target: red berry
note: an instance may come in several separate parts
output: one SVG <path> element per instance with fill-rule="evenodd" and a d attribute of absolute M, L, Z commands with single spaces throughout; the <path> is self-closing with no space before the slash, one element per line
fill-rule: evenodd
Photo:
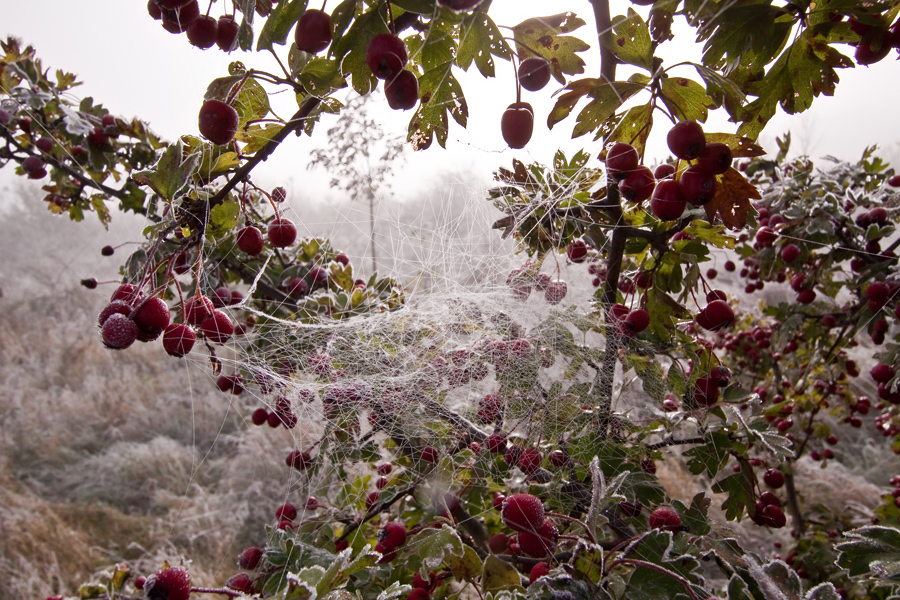
<path fill-rule="evenodd" d="M 210 99 L 203 103 L 199 113 L 199 132 L 206 138 L 215 144 L 224 145 L 232 141 L 237 131 L 239 123 L 239 117 L 237 111 L 230 105 L 220 100 Z"/>
<path fill-rule="evenodd" d="M 227 579 L 225 586 L 226 588 L 251 595 L 254 591 L 253 584 L 248 574 L 244 573 L 238 573 Z"/>
<path fill-rule="evenodd" d="M 705 172 L 713 175 L 725 173 L 731 166 L 733 157 L 731 149 L 726 144 L 718 142 L 714 142 L 706 144 L 698 157 L 696 167 Z"/>
<path fill-rule="evenodd" d="M 274 515 L 275 515 L 276 519 L 281 520 L 285 519 L 291 521 L 295 520 L 298 513 L 296 508 L 293 504 L 289 503 L 285 503 L 276 508 Z"/>
<path fill-rule="evenodd" d="M 223 51 L 229 52 L 236 47 L 237 40 L 239 29 L 239 25 L 232 15 L 223 15 L 218 18 L 217 27 L 216 45 Z"/>
<path fill-rule="evenodd" d="M 502 554 L 507 550 L 508 544 L 508 536 L 503 533 L 497 533 L 489 538 L 488 543 L 488 547 L 490 551 L 496 554 Z"/>
<path fill-rule="evenodd" d="M 238 556 L 238 564 L 242 569 L 253 570 L 257 568 L 264 553 L 264 551 L 257 547 L 248 547 Z"/>
<path fill-rule="evenodd" d="M 681 523 L 680 516 L 672 508 L 666 507 L 659 507 L 652 512 L 648 519 L 650 527 L 656 529 L 680 527 Z"/>
<path fill-rule="evenodd" d="M 419 454 L 419 460 L 426 463 L 434 463 L 438 461 L 439 457 L 439 453 L 437 449 L 431 446 L 426 446 L 422 448 Z"/>
<path fill-rule="evenodd" d="M 269 413 L 266 408 L 261 407 L 254 410 L 251 416 L 251 421 L 254 425 L 259 426 L 266 424 L 268 419 Z"/>
<path fill-rule="evenodd" d="M 229 339 L 234 332 L 234 325 L 230 317 L 222 311 L 214 310 L 211 316 L 201 322 L 199 327 L 210 342 L 217 343 L 223 343 Z"/>
<path fill-rule="evenodd" d="M 545 519 L 540 527 L 533 531 L 520 531 L 517 536 L 517 540 L 520 550 L 530 556 L 537 558 L 544 558 L 552 555 L 556 548 L 559 533 L 554 523 L 549 519 Z"/>
<path fill-rule="evenodd" d="M 719 395 L 719 387 L 713 378 L 707 376 L 699 378 L 695 384 L 694 393 L 694 400 L 699 404 L 705 406 L 712 406 L 718 401 Z"/>
<path fill-rule="evenodd" d="M 112 295 L 109 301 L 121 300 L 132 306 L 136 305 L 143 297 L 143 295 L 137 287 L 127 283 L 123 283 L 117 288 Z"/>
<path fill-rule="evenodd" d="M 607 151 L 606 164 L 608 172 L 614 179 L 619 180 L 625 179 L 636 170 L 639 164 L 639 156 L 637 151 L 632 145 L 622 142 L 617 142 Z"/>
<path fill-rule="evenodd" d="M 673 176 L 676 172 L 676 168 L 673 164 L 667 163 L 663 163 L 656 167 L 654 172 L 654 176 L 657 180 L 661 180 Z"/>
<path fill-rule="evenodd" d="M 185 301 L 183 307 L 184 320 L 191 325 L 198 325 L 202 322 L 211 317 L 215 308 L 211 300 L 204 296 L 192 296 Z"/>
<path fill-rule="evenodd" d="M 296 227 L 292 221 L 286 218 L 276 218 L 271 221 L 268 226 L 267 235 L 270 242 L 275 248 L 284 248 L 292 245 L 296 239 L 297 235 L 297 231 Z"/>
<path fill-rule="evenodd" d="M 702 127 L 694 121 L 680 121 L 668 132 L 667 137 L 668 147 L 676 157 L 685 160 L 692 160 L 700 156 L 706 145 L 706 139 Z"/>
<path fill-rule="evenodd" d="M 207 49 L 211 47 L 216 43 L 218 31 L 218 24 L 216 19 L 208 15 L 200 15 L 188 28 L 186 34 L 188 39 L 192 45 L 202 49 Z"/>
<path fill-rule="evenodd" d="M 535 531 L 542 526 L 544 519 L 544 509 L 540 500 L 535 496 L 528 494 L 518 493 L 510 496 L 504 500 L 502 510 L 502 519 L 507 526 L 516 531 Z"/>
<path fill-rule="evenodd" d="M 162 16 L 162 10 L 155 0 L 148 0 L 147 7 L 148 12 L 151 17 L 155 20 L 160 20 Z"/>
<path fill-rule="evenodd" d="M 550 570 L 548 563 L 542 561 L 535 564 L 532 568 L 529 574 L 529 584 L 534 583 L 538 579 L 549 574 Z"/>
<path fill-rule="evenodd" d="M 489 452 L 493 454 L 498 454 L 505 453 L 507 446 L 507 438 L 503 434 L 498 432 L 490 435 L 485 441 L 486 446 Z"/>
<path fill-rule="evenodd" d="M 531 56 L 521 62 L 518 69 L 518 78 L 519 82 L 524 89 L 531 91 L 537 91 L 546 86 L 551 77 L 551 68 L 550 63 L 546 58 L 539 56 Z"/>
<path fill-rule="evenodd" d="M 650 201 L 650 208 L 654 215 L 661 220 L 676 220 L 683 214 L 686 207 L 686 200 L 684 196 L 681 184 L 673 180 L 663 180 L 656 185 Z"/>
<path fill-rule="evenodd" d="M 387 523 L 379 532 L 377 536 L 379 542 L 388 552 L 404 545 L 407 539 L 407 529 L 403 524 L 397 521 L 392 521 Z"/>
<path fill-rule="evenodd" d="M 169 307 L 163 299 L 155 297 L 146 300 L 141 303 L 137 309 L 133 318 L 138 328 L 151 339 L 156 339 L 168 327 L 170 319 Z"/>
<path fill-rule="evenodd" d="M 230 375 L 221 375 L 217 378 L 216 385 L 219 390 L 223 392 L 229 392 L 236 395 L 241 394 L 244 390 L 242 377 L 238 374 L 234 374 Z"/>
<path fill-rule="evenodd" d="M 525 102 L 511 103 L 503 114 L 501 120 L 501 131 L 504 139 L 510 148 L 517 149 L 524 148 L 532 136 L 534 123 L 534 112 L 530 104 Z"/>
<path fill-rule="evenodd" d="M 797 297 L 797 301 L 802 304 L 810 304 L 815 300 L 816 296 L 816 292 L 811 289 L 804 289 L 799 293 Z"/>
<path fill-rule="evenodd" d="M 715 175 L 709 173 L 704 171 L 697 166 L 692 166 L 683 172 L 680 181 L 685 199 L 695 205 L 700 206 L 704 205 L 711 201 L 715 196 L 717 187 Z"/>
<path fill-rule="evenodd" d="M 101 335 L 104 345 L 109 348 L 119 350 L 124 349 L 132 345 L 137 338 L 138 333 L 138 329 L 135 323 L 125 315 L 118 313 L 113 313 L 106 319 L 101 328 Z"/>
<path fill-rule="evenodd" d="M 583 239 L 576 239 L 566 246 L 566 252 L 570 261 L 574 263 L 583 263 L 588 253 L 588 249 L 587 245 Z"/>
<path fill-rule="evenodd" d="M 398 36 L 388 33 L 384 33 L 375 36 L 368 45 L 365 58 L 367 64 L 372 72 L 378 79 L 389 80 L 397 76 L 403 69 L 408 61 L 408 55 L 406 45 Z"/>
<path fill-rule="evenodd" d="M 735 316 L 733 310 L 729 304 L 723 300 L 718 299 L 709 303 L 700 313 L 697 318 L 697 323 L 707 330 L 714 331 L 718 331 L 727 327 L 734 321 Z"/>
<path fill-rule="evenodd" d="M 264 241 L 262 233 L 259 229 L 253 226 L 246 226 L 236 233 L 236 244 L 240 250 L 252 256 L 258 255 L 262 252 L 264 245 Z"/>
<path fill-rule="evenodd" d="M 330 16 L 322 10 L 311 9 L 305 11 L 298 21 L 295 30 L 295 42 L 298 49 L 305 52 L 315 54 L 325 49 L 332 43 L 332 29 Z"/>
<path fill-rule="evenodd" d="M 401 70 L 397 75 L 393 77 L 386 83 L 384 91 L 389 107 L 395 110 L 407 110 L 413 108 L 419 100 L 419 91 L 418 80 L 416 76 L 412 71 L 406 70 Z"/>
<path fill-rule="evenodd" d="M 165 330 L 163 337 L 163 347 L 168 354 L 175 357 L 182 357 L 190 352 L 195 342 L 196 336 L 193 330 L 186 325 L 178 323 L 171 323 Z"/>
<path fill-rule="evenodd" d="M 143 586 L 144 596 L 152 600 L 188 600 L 191 592 L 190 577 L 187 571 L 181 567 L 168 567 L 146 578 Z"/>
<path fill-rule="evenodd" d="M 640 203 L 651 197 L 656 185 L 656 179 L 648 167 L 642 165 L 639 166 L 619 183 L 619 187 L 620 195 L 626 200 L 636 203 Z"/>
<path fill-rule="evenodd" d="M 892 48 L 887 35 L 879 36 L 875 35 L 870 39 L 860 41 L 856 48 L 855 57 L 857 64 L 866 65 L 877 63 L 886 57 Z"/>
<path fill-rule="evenodd" d="M 628 332 L 632 334 L 636 334 L 642 332 L 649 326 L 650 320 L 649 314 L 646 310 L 641 308 L 630 312 L 624 319 L 624 324 Z"/>
<path fill-rule="evenodd" d="M 162 25 L 165 30 L 171 33 L 176 34 L 185 32 L 190 26 L 200 15 L 200 10 L 198 0 L 187 0 L 187 2 L 181 2 L 181 6 L 173 10 L 164 10 L 162 13 Z"/>
<path fill-rule="evenodd" d="M 774 469 L 769 469 L 764 473 L 763 479 L 766 485 L 774 489 L 779 489 L 784 485 L 785 481 L 784 474 L 780 470 Z"/>
<path fill-rule="evenodd" d="M 311 455 L 307 452 L 298 450 L 292 450 L 287 456 L 285 460 L 287 465 L 301 471 L 305 470 L 310 465 L 312 461 Z"/>
<path fill-rule="evenodd" d="M 376 470 L 379 475 L 385 476 L 391 473 L 393 469 L 392 465 L 389 463 L 385 463 L 378 466 Z"/>
<path fill-rule="evenodd" d="M 567 285 L 565 281 L 560 280 L 558 281 L 552 281 L 548 283 L 544 293 L 545 300 L 550 304 L 554 305 L 559 303 L 564 299 L 567 294 Z"/>
<path fill-rule="evenodd" d="M 884 363 L 880 363 L 871 369 L 870 374 L 873 380 L 879 383 L 886 383 L 892 380 L 895 373 L 892 367 Z"/>
<path fill-rule="evenodd" d="M 802 252 L 799 246 L 793 243 L 785 244 L 780 253 L 781 259 L 786 263 L 792 263 L 797 260 L 800 256 Z"/>
<path fill-rule="evenodd" d="M 529 475 L 534 473 L 540 468 L 543 458 L 540 452 L 536 449 L 532 448 L 528 448 L 523 451 L 518 460 L 518 467 L 525 473 Z"/>

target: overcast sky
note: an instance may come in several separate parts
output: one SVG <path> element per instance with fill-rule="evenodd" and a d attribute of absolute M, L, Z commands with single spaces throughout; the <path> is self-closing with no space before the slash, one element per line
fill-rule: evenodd
<path fill-rule="evenodd" d="M 197 134 L 197 113 L 208 81 L 225 73 L 230 60 L 241 60 L 249 66 L 274 67 L 265 54 L 225 54 L 214 48 L 204 52 L 189 45 L 185 36 L 169 34 L 147 15 L 144 0 L 92 0 L 86 3 L 69 0 L 34 0 L 27 2 L 0 0 L 3 17 L 0 34 L 14 35 L 35 46 L 46 67 L 74 71 L 85 84 L 73 91 L 80 96 L 92 96 L 119 116 L 138 116 L 168 140 L 184 133 Z M 549 161 L 556 148 L 600 147 L 588 137 L 570 140 L 573 117 L 548 132 L 542 124 L 552 104 L 552 85 L 528 96 L 538 115 L 535 136 L 524 150 L 507 149 L 499 132 L 500 113 L 514 98 L 513 72 L 509 63 L 500 62 L 496 79 L 483 80 L 474 68 L 461 76 L 470 111 L 470 125 L 466 131 L 452 122 L 447 151 L 434 147 L 411 158 L 412 168 L 404 169 L 404 176 L 416 178 L 405 189 L 412 193 L 442 171 L 471 171 L 484 181 L 495 167 L 507 165 L 514 156 L 527 160 Z M 830 154 L 846 159 L 857 159 L 864 147 L 877 142 L 889 157 L 899 156 L 900 122 L 896 117 L 897 65 L 895 54 L 870 68 L 843 69 L 835 98 L 818 98 L 813 109 L 798 119 L 781 115 L 771 122 L 760 140 L 771 150 L 774 136 L 792 128 L 796 147 L 815 156 Z M 328 199 L 327 176 L 307 171 L 304 165 L 310 149 L 325 139 L 291 138 L 253 176 L 263 184 L 292 186 L 301 202 Z M 514 25 L 526 17 L 545 14 L 549 5 L 555 13 L 571 9 L 589 23 L 578 32 L 593 48 L 585 53 L 589 76 L 597 72 L 595 35 L 589 1 L 558 0 L 553 3 L 517 0 L 494 0 L 491 13 L 499 24 Z M 385 106 L 381 120 L 387 132 L 404 135 L 411 112 L 395 113 Z M 688 42 L 664 50 L 667 64 L 700 55 L 697 47 Z M 666 156 L 657 131 L 656 144 L 651 147 L 651 163 Z M 734 127 L 720 118 L 707 125 L 708 130 L 733 131 Z M 286 115 L 295 108 L 287 93 L 276 101 Z M 613 0 L 613 14 L 623 13 L 628 3 Z M 0 184 L 9 185 L 9 173 L 0 173 Z M 219 15 L 225 2 L 218 2 L 211 14 Z M 844 52 L 852 56 L 852 47 L 843 47 Z"/>

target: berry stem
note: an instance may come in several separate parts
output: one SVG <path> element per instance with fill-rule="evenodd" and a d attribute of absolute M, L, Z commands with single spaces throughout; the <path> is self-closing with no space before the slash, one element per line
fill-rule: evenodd
<path fill-rule="evenodd" d="M 699 600 L 693 590 L 689 581 L 677 574 L 661 566 L 643 560 L 628 558 L 622 558 L 614 561 L 610 564 L 610 569 L 621 564 L 627 564 L 644 567 L 658 572 L 671 577 L 683 585 L 693 600 Z"/>
<path fill-rule="evenodd" d="M 396 30 L 392 12 L 392 9 L 390 0 L 385 0 L 389 22 L 389 27 L 391 35 L 396 35 Z"/>
<path fill-rule="evenodd" d="M 584 530 L 588 538 L 592 543 L 597 543 L 591 531 L 585 523 L 577 518 L 562 514 L 556 513 L 546 512 L 544 516 L 556 518 L 563 520 L 566 520 L 577 524 Z"/>
<path fill-rule="evenodd" d="M 225 588 L 212 588 L 192 587 L 190 591 L 193 593 L 218 594 L 224 595 L 235 598 L 242 597 L 246 597 L 243 593 L 232 590 Z"/>

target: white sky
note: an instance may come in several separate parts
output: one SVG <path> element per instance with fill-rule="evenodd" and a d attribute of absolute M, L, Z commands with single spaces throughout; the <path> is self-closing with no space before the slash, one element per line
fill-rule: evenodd
<path fill-rule="evenodd" d="M 87 3 L 68 0 L 0 0 L 3 36 L 14 35 L 35 46 L 46 67 L 74 72 L 85 85 L 73 91 L 80 96 L 92 96 L 113 112 L 125 117 L 138 116 L 168 140 L 184 133 L 197 133 L 197 113 L 208 81 L 225 73 L 230 60 L 241 60 L 249 66 L 277 69 L 266 54 L 225 54 L 213 48 L 204 52 L 189 45 L 185 36 L 169 34 L 147 15 L 144 0 L 93 0 Z M 514 98 L 513 70 L 508 62 L 498 62 L 498 78 L 484 81 L 474 67 L 460 75 L 468 101 L 470 116 L 467 131 L 452 122 L 447 151 L 436 146 L 415 155 L 402 175 L 414 181 L 397 187 L 413 193 L 440 172 L 472 170 L 485 181 L 496 167 L 509 164 L 514 155 L 525 160 L 549 161 L 556 148 L 599 148 L 590 138 L 569 139 L 575 115 L 548 132 L 543 124 L 552 103 L 553 80 L 542 92 L 527 93 L 538 114 L 534 138 L 524 150 L 514 151 L 506 148 L 499 131 L 500 114 Z M 856 159 L 865 146 L 877 143 L 888 157 L 900 156 L 900 121 L 896 117 L 897 67 L 895 54 L 870 68 L 843 69 L 835 98 L 818 98 L 813 109 L 800 118 L 775 117 L 760 140 L 772 150 L 774 136 L 792 128 L 796 149 L 815 155 L 831 154 L 846 159 Z M 327 175 L 306 171 L 305 162 L 310 148 L 325 141 L 322 135 L 313 139 L 292 137 L 253 175 L 260 184 L 289 186 L 297 192 L 299 202 L 327 199 Z M 548 2 L 513 0 L 494 0 L 491 13 L 499 24 L 514 25 L 526 17 L 573 10 L 589 24 L 576 32 L 593 47 L 582 55 L 588 63 L 587 77 L 597 72 L 596 41 L 589 1 L 559 0 Z M 384 105 L 383 122 L 386 132 L 404 135 L 411 112 L 395 113 Z M 700 53 L 690 42 L 663 51 L 667 65 Z M 665 148 L 659 141 L 664 132 L 655 132 L 649 163 L 665 157 Z M 717 118 L 707 130 L 734 131 L 734 125 Z M 287 93 L 279 101 L 284 117 L 296 109 Z M 629 3 L 612 0 L 613 15 L 624 12 Z M 0 186 L 8 186 L 12 175 L 0 172 Z M 211 14 L 218 15 L 225 2 L 218 2 Z M 843 51 L 852 57 L 852 48 L 844 46 Z M 328 122 L 319 125 L 320 132 L 327 129 Z"/>

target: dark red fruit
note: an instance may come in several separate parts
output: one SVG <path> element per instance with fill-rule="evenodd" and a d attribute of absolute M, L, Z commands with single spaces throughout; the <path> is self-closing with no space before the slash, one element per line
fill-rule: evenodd
<path fill-rule="evenodd" d="M 218 31 L 218 24 L 216 19 L 208 15 L 200 15 L 188 28 L 186 34 L 188 39 L 192 45 L 202 49 L 207 49 L 211 47 L 216 43 Z"/>
<path fill-rule="evenodd" d="M 703 151 L 706 145 L 706 140 L 704 132 L 701 126 L 694 121 L 680 121 L 667 133 L 667 143 L 669 148 L 676 157 L 685 160 L 692 160 L 699 157 Z"/>
<path fill-rule="evenodd" d="M 385 84 L 385 96 L 390 107 L 395 110 L 406 110 L 414 108 L 419 99 L 418 80 L 416 76 L 412 71 L 403 70 Z"/>
<path fill-rule="evenodd" d="M 714 175 L 725 173 L 731 166 L 733 159 L 733 155 L 731 150 L 726 144 L 718 142 L 713 142 L 706 145 L 700 154 L 697 159 L 696 167 L 702 171 Z"/>
<path fill-rule="evenodd" d="M 542 455 L 536 448 L 528 448 L 523 451 L 518 460 L 518 467 L 526 474 L 530 475 L 534 473 L 539 469 L 543 459 Z"/>
<path fill-rule="evenodd" d="M 502 519 L 507 526 L 516 531 L 535 531 L 543 525 L 544 519 L 544 509 L 540 500 L 535 496 L 523 493 L 517 493 L 506 498 L 503 503 L 502 512 Z"/>
<path fill-rule="evenodd" d="M 870 374 L 873 380 L 879 383 L 886 383 L 892 380 L 895 373 L 892 367 L 884 363 L 880 363 L 871 369 Z"/>
<path fill-rule="evenodd" d="M 284 218 L 276 218 L 269 223 L 267 232 L 267 236 L 271 244 L 277 248 L 284 248 L 292 245 L 296 239 L 297 235 L 297 228 L 291 220 Z"/>
<path fill-rule="evenodd" d="M 557 467 L 561 467 L 568 462 L 568 455 L 562 450 L 554 450 L 549 453 L 548 457 L 549 461 L 553 466 Z"/>
<path fill-rule="evenodd" d="M 588 253 L 588 247 L 583 239 L 576 239 L 566 246 L 566 252 L 570 261 L 574 263 L 583 263 Z"/>
<path fill-rule="evenodd" d="M 649 313 L 644 309 L 637 309 L 632 311 L 625 317 L 624 322 L 627 331 L 632 334 L 636 334 L 642 332 L 649 326 L 650 320 Z"/>
<path fill-rule="evenodd" d="M 505 552 L 508 546 L 508 536 L 503 533 L 497 533 L 489 538 L 487 544 L 490 551 L 496 554 L 501 554 Z"/>
<path fill-rule="evenodd" d="M 552 281 L 547 284 L 544 294 L 546 302 L 554 305 L 559 303 L 567 296 L 567 285 L 565 281 L 559 280 L 561 281 Z"/>
<path fill-rule="evenodd" d="M 379 79 L 388 80 L 392 79 L 400 73 L 408 62 L 408 55 L 405 43 L 396 35 L 385 33 L 374 37 L 368 45 L 366 53 L 366 62 L 374 75 Z"/>
<path fill-rule="evenodd" d="M 164 350 L 170 355 L 176 357 L 182 357 L 190 352 L 195 342 L 196 336 L 193 330 L 186 325 L 178 323 L 171 323 L 165 330 L 162 341 Z"/>
<path fill-rule="evenodd" d="M 216 45 L 223 51 L 229 52 L 236 47 L 237 40 L 239 29 L 239 25 L 232 15 L 224 15 L 218 18 L 217 27 Z"/>
<path fill-rule="evenodd" d="M 260 230 L 253 226 L 246 226 L 236 233 L 236 243 L 239 249 L 252 256 L 258 255 L 262 252 L 264 245 L 264 239 Z"/>
<path fill-rule="evenodd" d="M 255 409 L 251 415 L 251 422 L 257 426 L 261 426 L 267 423 L 269 414 L 268 409 L 261 407 L 256 409 Z"/>
<path fill-rule="evenodd" d="M 184 321 L 191 325 L 198 325 L 205 320 L 212 316 L 215 307 L 210 299 L 204 296 L 193 296 L 184 301 L 183 307 Z"/>
<path fill-rule="evenodd" d="M 398 521 L 390 521 L 378 532 L 377 537 L 378 541 L 388 552 L 404 545 L 407 539 L 407 530 L 405 526 Z"/>
<path fill-rule="evenodd" d="M 781 259 L 786 263 L 792 263 L 798 259 L 801 255 L 801 251 L 800 247 L 793 243 L 785 244 L 780 253 Z"/>
<path fill-rule="evenodd" d="M 211 99 L 206 101 L 201 108 L 199 114 L 199 132 L 206 138 L 217 145 L 225 145 L 232 141 L 239 125 L 239 117 L 237 111 L 231 106 L 220 100 Z"/>
<path fill-rule="evenodd" d="M 519 531 L 517 538 L 519 548 L 526 554 L 535 558 L 545 558 L 552 555 L 556 548 L 559 533 L 554 523 L 549 519 L 544 519 L 543 524 L 533 532 L 529 531 Z"/>
<path fill-rule="evenodd" d="M 419 458 L 422 462 L 429 463 L 434 463 L 438 461 L 439 457 L 439 453 L 437 449 L 431 446 L 424 446 L 419 454 Z"/>
<path fill-rule="evenodd" d="M 23 160 L 21 164 L 24 171 L 29 175 L 40 171 L 44 171 L 44 161 L 40 157 L 36 156 L 29 156 Z"/>
<path fill-rule="evenodd" d="M 654 172 L 654 176 L 657 180 L 661 180 L 673 176 L 676 172 L 675 166 L 669 163 L 663 163 L 656 167 Z"/>
<path fill-rule="evenodd" d="M 211 316 L 204 320 L 200 324 L 200 328 L 208 340 L 214 343 L 223 343 L 229 339 L 234 332 L 234 324 L 228 315 L 218 310 L 214 310 Z"/>
<path fill-rule="evenodd" d="M 311 455 L 307 452 L 296 450 L 292 450 L 287 456 L 285 460 L 287 465 L 301 471 L 306 469 L 312 462 Z"/>
<path fill-rule="evenodd" d="M 636 203 L 640 203 L 647 199 L 651 196 L 656 185 L 656 179 L 651 171 L 648 167 L 641 165 L 636 168 L 633 172 L 620 182 L 619 187 L 620 195 L 626 200 Z"/>
<path fill-rule="evenodd" d="M 763 479 L 766 485 L 774 489 L 779 489 L 784 485 L 785 481 L 784 474 L 780 470 L 774 469 L 769 469 L 764 473 Z"/>
<path fill-rule="evenodd" d="M 276 519 L 280 520 L 284 519 L 292 521 L 296 518 L 298 513 L 296 508 L 293 504 L 289 503 L 285 503 L 276 508 L 274 515 L 275 515 Z"/>
<path fill-rule="evenodd" d="M 529 584 L 534 583 L 536 580 L 549 574 L 550 570 L 548 563 L 544 562 L 539 562 L 534 565 L 529 573 Z"/>
<path fill-rule="evenodd" d="M 55 147 L 55 143 L 53 139 L 49 137 L 42 137 L 35 141 L 35 147 L 39 150 L 44 153 L 50 153 L 53 149 Z"/>
<path fill-rule="evenodd" d="M 216 385 L 219 390 L 223 392 L 239 395 L 244 391 L 243 380 L 242 376 L 239 374 L 232 374 L 230 375 L 221 375 L 217 378 Z"/>
<path fill-rule="evenodd" d="M 504 112 L 501 119 L 501 131 L 504 139 L 510 148 L 517 149 L 524 148 L 526 144 L 530 141 L 533 131 L 534 121 L 534 114 L 533 109 L 529 103 L 523 102 L 510 104 Z"/>
<path fill-rule="evenodd" d="M 537 91 L 545 87 L 551 78 L 551 70 L 550 63 L 546 58 L 538 56 L 532 56 L 522 61 L 519 66 L 518 71 L 518 76 L 519 82 L 524 89 L 531 91 Z"/>
<path fill-rule="evenodd" d="M 141 303 L 133 318 L 137 326 L 145 333 L 158 337 L 168 326 L 170 318 L 169 309 L 165 301 L 160 298 L 151 298 Z"/>
<path fill-rule="evenodd" d="M 706 376 L 698 379 L 694 388 L 694 399 L 697 404 L 705 406 L 712 406 L 718 401 L 719 395 L 719 387 L 716 382 L 712 377 Z"/>
<path fill-rule="evenodd" d="M 287 287 L 289 295 L 295 298 L 301 298 L 305 296 L 309 293 L 309 286 L 305 280 L 296 276 L 290 280 Z"/>
<path fill-rule="evenodd" d="M 490 435 L 485 441 L 486 446 L 489 452 L 493 454 L 498 454 L 505 453 L 507 448 L 507 438 L 503 434 L 498 432 Z"/>
<path fill-rule="evenodd" d="M 674 528 L 681 526 L 681 520 L 679 515 L 672 508 L 666 507 L 659 507 L 652 512 L 648 520 L 650 527 L 655 529 Z"/>
<path fill-rule="evenodd" d="M 225 587 L 229 589 L 248 594 L 254 593 L 254 589 L 253 584 L 248 574 L 244 573 L 238 573 L 226 579 Z"/>
<path fill-rule="evenodd" d="M 162 14 L 162 22 L 163 28 L 170 33 L 177 34 L 185 32 L 190 26 L 200 15 L 200 10 L 198 0 L 188 0 L 188 2 L 183 4 L 181 7 L 174 10 L 165 10 Z"/>
<path fill-rule="evenodd" d="M 189 3 L 192 0 L 152 0 L 162 8 L 172 10 L 179 8 Z"/>
<path fill-rule="evenodd" d="M 735 316 L 732 308 L 723 300 L 718 299 L 709 303 L 700 313 L 697 318 L 697 323 L 707 330 L 714 331 L 718 331 L 730 325 L 734 320 Z"/>
<path fill-rule="evenodd" d="M 855 59 L 858 65 L 868 65 L 876 63 L 884 59 L 888 54 L 892 48 L 887 35 L 881 36 L 876 35 L 867 40 L 863 40 L 857 45 L 855 53 Z"/>
<path fill-rule="evenodd" d="M 242 569 L 253 570 L 257 568 L 264 553 L 264 551 L 257 547 L 248 547 L 238 556 L 238 564 Z"/>
<path fill-rule="evenodd" d="M 190 577 L 187 571 L 181 567 L 170 567 L 160 571 L 146 579 L 143 590 L 145 597 L 149 600 L 188 600 L 191 592 Z"/>
<path fill-rule="evenodd" d="M 305 11 L 298 21 L 295 30 L 295 42 L 298 49 L 302 51 L 315 54 L 327 48 L 332 40 L 332 29 L 330 16 L 322 10 L 311 9 Z"/>
<path fill-rule="evenodd" d="M 700 206 L 704 205 L 711 201 L 715 195 L 717 185 L 715 175 L 704 171 L 697 166 L 692 166 L 683 172 L 680 181 L 685 199 L 695 205 Z"/>
<path fill-rule="evenodd" d="M 137 337 L 138 333 L 138 329 L 134 322 L 125 315 L 118 313 L 113 313 L 106 319 L 101 328 L 101 335 L 104 345 L 109 348 L 118 350 L 127 348 L 133 344 Z"/>
<path fill-rule="evenodd" d="M 656 185 L 650 203 L 651 210 L 655 216 L 661 220 L 676 220 L 683 214 L 686 207 L 686 200 L 684 196 L 681 184 L 673 180 L 663 180 Z"/>
<path fill-rule="evenodd" d="M 606 166 L 609 174 L 616 180 L 621 180 L 627 177 L 638 167 L 639 161 L 639 156 L 637 151 L 632 145 L 622 142 L 617 142 L 607 151 Z"/>
<path fill-rule="evenodd" d="M 151 17 L 155 20 L 160 20 L 162 16 L 162 11 L 160 7 L 155 0 L 148 0 L 147 7 L 148 12 Z"/>

